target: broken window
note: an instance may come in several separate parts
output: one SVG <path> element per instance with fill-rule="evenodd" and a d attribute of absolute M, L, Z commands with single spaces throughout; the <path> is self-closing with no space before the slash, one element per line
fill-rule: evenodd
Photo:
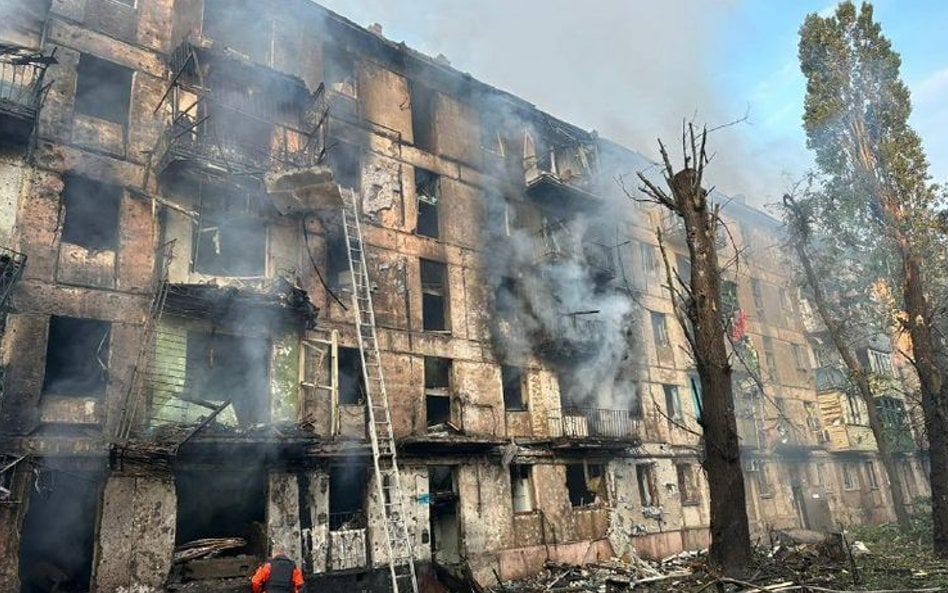
<path fill-rule="evenodd" d="M 203 34 L 214 41 L 217 45 L 229 48 L 264 64 L 269 62 L 271 43 L 272 20 L 262 11 L 258 10 L 257 3 L 253 0 L 204 0 L 204 11 Z"/>
<path fill-rule="evenodd" d="M 417 211 L 416 234 L 436 239 L 440 237 L 439 207 L 440 193 L 440 179 L 438 175 L 430 171 L 415 167 L 415 189 L 417 200 Z"/>
<path fill-rule="evenodd" d="M 632 383 L 631 396 L 631 400 L 629 401 L 628 414 L 630 418 L 641 418 L 643 414 L 643 404 L 642 400 L 643 394 L 643 388 L 641 384 L 637 382 Z"/>
<path fill-rule="evenodd" d="M 77 78 L 74 108 L 75 112 L 106 120 L 125 126 L 128 121 L 133 70 L 88 54 L 81 54 L 77 70 Z"/>
<path fill-rule="evenodd" d="M 119 208 L 122 190 L 119 186 L 95 181 L 78 175 L 70 174 L 64 178 L 63 203 L 65 213 L 63 223 L 62 238 L 64 242 L 80 246 L 92 251 L 115 250 L 117 245 L 119 212 Z"/>
<path fill-rule="evenodd" d="M 569 499 L 572 506 L 577 507 L 589 506 L 602 502 L 606 499 L 606 494 L 604 479 L 605 471 L 603 466 L 599 464 L 572 463 L 566 465 L 566 480 Z"/>
<path fill-rule="evenodd" d="M 695 505 L 700 503 L 700 494 L 697 483 L 695 467 L 693 464 L 677 464 L 676 468 L 678 487 L 682 505 Z"/>
<path fill-rule="evenodd" d="M 678 386 L 669 384 L 663 384 L 663 389 L 665 398 L 666 412 L 669 418 L 674 421 L 681 421 L 683 417 L 681 401 Z"/>
<path fill-rule="evenodd" d="M 505 365 L 501 367 L 504 404 L 506 410 L 525 410 L 526 407 L 523 396 L 523 372 L 522 368 Z"/>
<path fill-rule="evenodd" d="M 19 561 L 22 593 L 48 593 L 62 591 L 89 591 L 94 559 L 96 521 L 103 478 L 102 474 L 79 471 L 61 471 L 44 469 L 37 473 L 21 531 Z"/>
<path fill-rule="evenodd" d="M 409 85 L 413 140 L 413 144 L 419 148 L 431 152 L 435 151 L 434 142 L 435 130 L 434 113 L 436 94 L 432 89 L 411 79 Z"/>
<path fill-rule="evenodd" d="M 243 538 L 247 545 L 222 552 L 224 556 L 246 555 L 261 556 L 266 553 L 266 535 L 267 472 L 250 470 L 231 470 L 216 468 L 212 471 L 193 469 L 175 471 L 174 478 L 177 502 L 175 542 L 177 546 L 205 538 Z"/>
<path fill-rule="evenodd" d="M 349 266 L 349 260 L 348 247 L 344 236 L 340 233 L 330 234 L 326 239 L 326 266 L 327 280 L 331 288 L 336 291 L 344 289 L 352 290 L 351 272 Z"/>
<path fill-rule="evenodd" d="M 333 47 L 327 47 L 324 53 L 324 82 L 327 88 L 338 93 L 353 98 L 357 97 L 357 82 L 355 60 L 352 53 Z"/>
<path fill-rule="evenodd" d="M 341 141 L 336 141 L 331 143 L 330 147 L 327 151 L 326 157 L 332 170 L 335 183 L 342 187 L 351 189 L 358 193 L 361 189 L 362 165 L 362 149 L 355 144 Z"/>
<path fill-rule="evenodd" d="M 659 506 L 660 504 L 657 487 L 655 480 L 653 463 L 636 464 L 636 476 L 641 505 L 644 507 Z"/>
<path fill-rule="evenodd" d="M 428 466 L 428 486 L 431 500 L 429 509 L 430 517 L 431 548 L 436 560 L 445 563 L 460 563 L 460 525 L 458 519 L 458 497 L 456 491 L 453 466 Z"/>
<path fill-rule="evenodd" d="M 515 513 L 523 513 L 532 512 L 534 508 L 534 498 L 532 482 L 532 465 L 511 464 L 510 469 L 510 475 L 512 498 L 513 509 Z"/>
<path fill-rule="evenodd" d="M 657 271 L 657 260 L 655 254 L 655 248 L 651 244 L 645 243 L 640 243 L 640 253 L 644 270 L 649 274 L 655 274 Z"/>
<path fill-rule="evenodd" d="M 103 321 L 68 317 L 52 316 L 49 325 L 43 393 L 50 395 L 87 396 L 100 396 L 105 394 L 108 378 L 108 369 L 110 349 L 110 323 Z"/>
<path fill-rule="evenodd" d="M 362 405 L 365 400 L 365 384 L 363 375 L 361 354 L 358 349 L 345 347 L 338 347 L 338 405 Z"/>
<path fill-rule="evenodd" d="M 186 381 L 187 391 L 180 397 L 191 403 L 213 410 L 223 402 L 229 400 L 236 421 L 241 427 L 266 422 L 269 418 L 268 376 L 269 342 L 263 338 L 253 338 L 223 334 L 190 331 L 187 337 Z"/>
<path fill-rule="evenodd" d="M 194 271 L 207 275 L 233 277 L 259 277 L 265 275 L 267 234 L 265 223 L 261 220 L 247 217 L 219 218 L 202 216 L 195 236 L 193 262 Z"/>
<path fill-rule="evenodd" d="M 451 366 L 451 360 L 437 357 L 424 357 L 424 371 L 427 426 L 431 427 L 449 423 L 451 419 L 451 410 L 452 404 L 450 384 Z"/>
<path fill-rule="evenodd" d="M 845 490 L 853 490 L 858 489 L 859 485 L 858 478 L 858 470 L 855 463 L 845 462 L 841 466 L 841 470 L 843 486 Z"/>
<path fill-rule="evenodd" d="M 864 464 L 867 481 L 870 488 L 874 490 L 879 488 L 879 485 L 876 473 L 875 466 L 874 462 L 870 461 L 866 461 Z"/>
<path fill-rule="evenodd" d="M 336 465 L 330 467 L 329 518 L 329 530 L 334 531 L 348 529 L 358 529 L 366 527 L 365 505 L 367 478 L 367 466 L 352 464 Z"/>
<path fill-rule="evenodd" d="M 654 341 L 656 348 L 664 348 L 669 346 L 669 340 L 666 322 L 666 315 L 659 312 L 651 311 L 650 314 L 651 323 Z"/>
<path fill-rule="evenodd" d="M 428 466 L 429 491 L 433 498 L 438 498 L 444 495 L 451 497 L 455 495 L 454 474 L 454 466 L 446 465 Z"/>
<path fill-rule="evenodd" d="M 765 317 L 765 304 L 763 296 L 763 292 L 761 284 L 759 280 L 755 278 L 751 278 L 751 285 L 754 304 L 757 311 L 758 316 L 762 321 Z"/>
<path fill-rule="evenodd" d="M 422 288 L 422 314 L 423 330 L 428 331 L 448 331 L 447 300 L 448 295 L 447 278 L 447 268 L 445 263 L 428 260 L 420 259 L 420 272 Z"/>
<path fill-rule="evenodd" d="M 799 344 L 791 344 L 791 349 L 793 358 L 797 370 L 803 372 L 807 370 L 809 366 L 806 360 L 806 357 L 802 348 Z"/>

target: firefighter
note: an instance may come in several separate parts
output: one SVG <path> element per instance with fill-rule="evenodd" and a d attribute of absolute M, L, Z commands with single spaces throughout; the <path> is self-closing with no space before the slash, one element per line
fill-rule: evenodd
<path fill-rule="evenodd" d="M 251 580 L 252 593 L 301 593 L 304 583 L 302 572 L 296 565 L 294 561 L 287 557 L 283 552 L 278 550 L 273 554 L 272 558 L 257 569 Z"/>

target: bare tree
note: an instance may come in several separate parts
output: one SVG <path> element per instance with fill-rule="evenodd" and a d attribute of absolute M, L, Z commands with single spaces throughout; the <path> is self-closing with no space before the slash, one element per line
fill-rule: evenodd
<path fill-rule="evenodd" d="M 680 282 L 685 290 L 678 294 L 676 313 L 689 330 L 685 332 L 690 344 L 701 385 L 702 401 L 700 424 L 703 430 L 704 457 L 703 464 L 709 485 L 711 543 L 709 553 L 711 565 L 728 574 L 742 574 L 752 558 L 742 469 L 727 342 L 722 316 L 721 277 L 716 244 L 718 217 L 717 207 L 708 200 L 708 191 L 702 187 L 703 174 L 709 159 L 706 151 L 707 127 L 697 134 L 693 124 L 688 124 L 682 135 L 683 168 L 676 173 L 663 143 L 659 140 L 667 191 L 654 184 L 642 173 L 637 174 L 647 199 L 658 204 L 680 218 L 684 227 L 691 263 L 690 280 Z M 677 296 L 673 285 L 668 288 Z"/>

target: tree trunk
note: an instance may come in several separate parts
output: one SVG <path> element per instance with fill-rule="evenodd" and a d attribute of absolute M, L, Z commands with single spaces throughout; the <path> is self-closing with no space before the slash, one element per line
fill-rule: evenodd
<path fill-rule="evenodd" d="M 870 427 L 876 442 L 888 481 L 890 493 L 897 521 L 902 528 L 910 528 L 910 521 L 906 506 L 901 477 L 892 454 L 890 443 L 886 437 L 869 381 L 864 369 L 845 339 L 840 325 L 832 315 L 819 279 L 812 266 L 804 244 L 805 239 L 801 237 L 794 237 L 793 244 L 803 268 L 807 283 L 811 288 L 818 313 L 828 331 L 834 345 L 847 368 L 867 409 Z M 792 216 L 802 217 L 791 198 L 784 200 Z"/>
<path fill-rule="evenodd" d="M 750 564 L 751 552 L 743 473 L 734 404 L 730 365 L 722 316 L 720 271 L 716 250 L 715 218 L 711 211 L 695 170 L 686 168 L 675 175 L 669 182 L 679 214 L 683 218 L 692 265 L 690 283 L 693 300 L 688 308 L 688 314 L 693 326 L 694 357 L 702 388 L 702 404 L 701 423 L 704 435 L 705 458 L 703 464 L 707 477 L 710 495 L 710 520 L 711 542 L 709 553 L 711 563 L 726 574 L 742 574 Z"/>
<path fill-rule="evenodd" d="M 929 309 L 923 286 L 920 261 L 904 233 L 898 233 L 897 240 L 903 266 L 903 297 L 915 365 L 920 382 L 921 400 L 929 447 L 930 471 L 930 481 L 932 496 L 933 544 L 935 553 L 942 558 L 948 558 L 948 411 L 945 406 L 948 401 L 948 385 L 938 364 L 933 334 L 931 330 Z"/>

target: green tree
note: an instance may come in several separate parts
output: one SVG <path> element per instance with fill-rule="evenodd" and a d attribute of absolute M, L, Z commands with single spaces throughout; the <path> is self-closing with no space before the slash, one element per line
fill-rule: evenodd
<path fill-rule="evenodd" d="M 934 547 L 937 554 L 948 558 L 948 391 L 945 362 L 939 351 L 924 261 L 934 225 L 937 194 L 928 182 L 928 165 L 918 134 L 907 124 L 911 109 L 910 94 L 900 77 L 900 59 L 874 19 L 872 6 L 865 2 L 858 10 L 852 2 L 843 2 L 832 16 L 807 15 L 800 31 L 799 59 L 807 84 L 803 121 L 809 149 L 813 150 L 823 183 L 820 223 L 826 231 L 855 244 L 873 244 L 877 250 L 889 249 L 896 263 L 893 282 L 905 312 L 903 325 L 909 336 L 918 377 L 930 453 Z"/>

